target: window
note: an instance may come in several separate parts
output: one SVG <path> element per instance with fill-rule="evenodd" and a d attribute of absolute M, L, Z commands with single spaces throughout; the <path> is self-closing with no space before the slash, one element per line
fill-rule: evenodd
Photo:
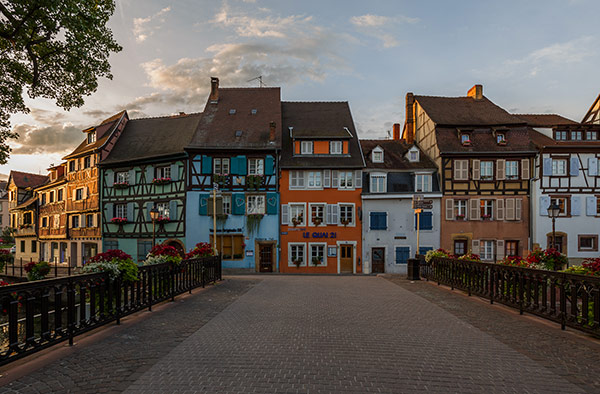
<path fill-rule="evenodd" d="M 567 174 L 567 160 L 565 159 L 552 159 L 552 175 L 555 176 L 566 176 Z"/>
<path fill-rule="evenodd" d="M 595 131 L 587 131 L 586 134 L 586 140 L 597 140 L 597 132 Z"/>
<path fill-rule="evenodd" d="M 20 252 L 25 253 L 25 242 L 26 241 L 22 240 L 20 242 Z"/>
<path fill-rule="evenodd" d="M 261 158 L 252 158 L 248 159 L 248 174 L 251 175 L 263 175 L 264 173 L 264 160 Z"/>
<path fill-rule="evenodd" d="M 74 160 L 69 162 L 69 172 L 73 172 L 76 171 L 76 161 Z"/>
<path fill-rule="evenodd" d="M 519 165 L 518 161 L 512 160 L 508 160 L 505 167 L 506 169 L 506 179 L 511 180 L 519 179 Z"/>
<path fill-rule="evenodd" d="M 230 172 L 230 159 L 228 158 L 214 158 L 213 171 L 214 174 L 221 175 L 228 175 Z"/>
<path fill-rule="evenodd" d="M 415 162 L 419 161 L 419 151 L 417 150 L 410 150 L 409 153 L 408 158 L 410 162 Z"/>
<path fill-rule="evenodd" d="M 72 227 L 74 228 L 78 228 L 80 227 L 79 222 L 79 215 L 74 215 L 76 216 L 72 216 Z"/>
<path fill-rule="evenodd" d="M 170 210 L 169 206 L 169 202 L 157 202 L 156 204 L 156 208 L 159 212 L 159 216 L 165 218 L 169 218 Z M 210 213 L 212 214 L 212 210 Z"/>
<path fill-rule="evenodd" d="M 55 201 L 54 196 L 55 198 L 55 193 L 56 192 L 52 191 L 50 192 L 49 193 L 49 203 L 53 203 Z"/>
<path fill-rule="evenodd" d="M 567 197 L 552 197 L 551 200 L 550 205 L 555 204 L 556 204 L 560 207 L 560 211 L 559 216 L 567 216 L 569 211 L 569 198 Z"/>
<path fill-rule="evenodd" d="M 33 216 L 32 212 L 25 212 L 23 216 L 23 224 L 32 224 L 33 222 Z"/>
<path fill-rule="evenodd" d="M 46 203 L 46 193 L 42 193 L 41 196 L 41 205 L 45 205 Z"/>
<path fill-rule="evenodd" d="M 468 180 L 469 161 L 467 160 L 455 160 L 453 161 L 454 167 L 454 179 L 457 180 Z"/>
<path fill-rule="evenodd" d="M 371 193 L 385 193 L 387 188 L 386 187 L 386 174 L 371 174 L 370 177 L 370 189 Z"/>
<path fill-rule="evenodd" d="M 94 132 L 89 132 L 87 136 L 87 142 L 88 144 L 92 144 L 92 143 L 96 142 L 96 133 Z"/>
<path fill-rule="evenodd" d="M 265 214 L 265 195 L 247 195 L 247 205 L 246 210 L 248 215 L 253 214 Z"/>
<path fill-rule="evenodd" d="M 115 183 L 122 184 L 128 184 L 129 182 L 129 172 L 125 171 L 120 171 L 122 172 L 116 172 L 115 175 Z"/>
<path fill-rule="evenodd" d="M 244 256 L 244 252 L 245 244 L 243 235 L 217 234 L 217 238 L 216 247 L 223 259 L 230 260 L 241 260 Z M 214 237 L 212 234 L 210 237 L 210 243 L 212 246 L 214 241 Z"/>
<path fill-rule="evenodd" d="M 480 166 L 480 179 L 483 180 L 493 180 L 494 163 L 491 161 L 481 161 Z"/>
<path fill-rule="evenodd" d="M 37 253 L 37 241 L 33 240 L 31 242 L 31 252 L 33 253 Z"/>
<path fill-rule="evenodd" d="M 63 193 L 64 193 L 63 189 L 59 189 L 57 192 L 57 201 L 63 201 Z"/>
<path fill-rule="evenodd" d="M 313 152 L 313 142 L 311 141 L 301 141 L 301 154 L 312 154 Z"/>
<path fill-rule="evenodd" d="M 310 214 L 310 225 L 318 226 L 321 225 L 325 225 L 324 216 L 325 209 L 325 205 L 323 204 L 309 204 Z"/>
<path fill-rule="evenodd" d="M 493 200 L 482 200 L 484 199 L 480 200 L 480 216 L 482 219 L 486 219 L 491 220 L 493 217 Z"/>
<path fill-rule="evenodd" d="M 467 200 L 454 200 L 454 215 L 457 220 L 467 220 Z"/>
<path fill-rule="evenodd" d="M 121 218 L 126 218 L 127 216 L 127 205 L 122 203 L 120 204 L 115 204 L 114 207 L 114 217 Z"/>
<path fill-rule="evenodd" d="M 416 188 L 415 192 L 431 192 L 431 175 L 427 174 L 416 174 L 415 176 L 416 180 L 415 184 Z"/>
<path fill-rule="evenodd" d="M 310 265 L 316 265 L 312 262 L 316 259 L 320 261 L 319 265 L 323 265 L 325 262 L 325 250 L 326 244 L 311 244 L 310 247 Z"/>
<path fill-rule="evenodd" d="M 138 245 L 137 243 L 138 249 L 138 255 L 137 257 L 138 261 L 144 261 L 152 248 L 152 241 L 150 241 L 138 240 Z"/>
<path fill-rule="evenodd" d="M 82 188 L 77 188 L 75 194 L 75 200 L 77 200 L 78 201 L 83 199 L 83 193 L 84 189 Z"/>
<path fill-rule="evenodd" d="M 484 260 L 493 260 L 494 258 L 494 241 L 481 241 L 480 251 L 481 253 L 481 259 Z"/>
<path fill-rule="evenodd" d="M 353 187 L 353 175 L 354 177 L 353 171 L 339 171 L 339 189 L 352 189 Z"/>
<path fill-rule="evenodd" d="M 159 167 L 156 167 L 155 172 L 156 176 L 155 177 L 156 179 L 167 178 L 171 178 L 171 175 L 170 166 L 163 166 Z"/>
<path fill-rule="evenodd" d="M 301 226 L 306 226 L 305 220 L 306 216 L 305 211 L 305 204 L 290 204 L 289 207 L 290 223 L 296 226 L 300 225 Z"/>
<path fill-rule="evenodd" d="M 297 244 L 289 243 L 289 248 L 288 255 L 289 257 L 288 266 L 295 266 L 298 261 L 300 262 L 300 265 L 306 265 L 305 244 Z"/>
<path fill-rule="evenodd" d="M 565 131 L 556 131 L 555 134 L 555 140 L 567 140 L 567 132 Z"/>
<path fill-rule="evenodd" d="M 383 149 L 382 149 L 378 147 L 372 151 L 372 162 L 375 163 L 383 163 L 384 159 L 384 154 Z"/>
<path fill-rule="evenodd" d="M 302 171 L 290 171 L 290 188 L 304 188 L 305 184 L 304 179 L 304 172 Z"/>
<path fill-rule="evenodd" d="M 558 252 L 563 253 L 563 242 L 566 240 L 560 235 L 556 235 L 555 240 L 553 243 L 552 236 L 551 234 L 547 236 L 547 247 L 550 248 L 554 247 Z"/>
<path fill-rule="evenodd" d="M 506 135 L 498 133 L 500 134 L 497 134 L 496 139 L 497 137 L 497 142 L 498 144 L 502 144 L 506 142 L 505 137 L 505 136 Z"/>
<path fill-rule="evenodd" d="M 505 255 L 508 256 L 519 256 L 519 251 L 518 247 L 519 241 L 506 241 L 505 244 Z"/>
<path fill-rule="evenodd" d="M 354 205 L 348 204 L 340 204 L 339 207 L 339 215 L 340 223 L 343 225 L 353 225 L 354 223 Z"/>
<path fill-rule="evenodd" d="M 461 134 L 461 142 L 462 144 L 469 143 L 470 143 L 470 135 L 468 134 Z"/>
<path fill-rule="evenodd" d="M 583 139 L 583 132 L 581 131 L 571 131 L 571 140 L 575 141 L 579 141 Z"/>
<path fill-rule="evenodd" d="M 421 212 L 419 215 L 419 226 L 420 230 L 432 230 L 433 228 L 433 213 L 431 212 Z M 416 231 L 417 229 L 417 214 L 414 214 L 414 227 Z"/>
<path fill-rule="evenodd" d="M 43 228 L 47 228 L 48 226 L 48 219 L 47 217 L 43 217 L 42 220 L 42 226 Z"/>
<path fill-rule="evenodd" d="M 89 156 L 84 158 L 84 168 L 90 168 L 91 166 L 91 157 Z"/>
<path fill-rule="evenodd" d="M 398 264 L 407 264 L 408 260 L 410 257 L 410 247 L 406 246 L 401 246 L 403 247 L 396 247 L 395 250 L 395 263 Z"/>
<path fill-rule="evenodd" d="M 598 235 L 578 235 L 578 251 L 598 251 Z"/>
<path fill-rule="evenodd" d="M 222 195 L 222 213 L 227 215 L 231 214 L 231 195 Z"/>
<path fill-rule="evenodd" d="M 307 187 L 310 188 L 321 188 L 322 184 L 321 171 L 310 171 L 307 173 L 308 177 L 308 182 Z"/>
<path fill-rule="evenodd" d="M 330 141 L 330 154 L 342 154 L 342 141 Z"/>
<path fill-rule="evenodd" d="M 93 216 L 95 215 L 91 214 L 87 214 L 89 215 L 86 215 L 86 227 L 90 228 L 94 227 L 94 223 Z M 55 222 L 56 224 L 56 221 Z"/>
<path fill-rule="evenodd" d="M 387 212 L 371 212 L 370 215 L 370 229 L 373 230 L 386 230 L 387 228 Z"/>

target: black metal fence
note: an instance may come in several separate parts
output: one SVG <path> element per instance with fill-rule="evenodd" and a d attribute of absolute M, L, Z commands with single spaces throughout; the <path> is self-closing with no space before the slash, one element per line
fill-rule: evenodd
<path fill-rule="evenodd" d="M 168 263 L 139 267 L 139 281 L 124 284 L 120 279 L 111 281 L 107 273 L 86 274 L 24 283 L 0 287 L 0 363 L 2 365 L 66 340 L 72 345 L 74 337 L 113 321 L 119 324 L 122 317 L 152 306 L 168 299 L 174 300 L 174 296 L 222 279 L 221 261 L 219 257 L 209 257 L 198 259 L 186 260 L 175 266 Z"/>
<path fill-rule="evenodd" d="M 491 303 L 498 302 L 519 309 L 520 313 L 527 312 L 560 323 L 563 329 L 567 326 L 588 332 L 596 336 L 600 336 L 600 277 L 571 274 L 551 271 L 531 269 L 488 263 L 441 258 L 435 258 L 421 267 L 421 274 L 424 278 L 446 285 L 489 299 Z"/>

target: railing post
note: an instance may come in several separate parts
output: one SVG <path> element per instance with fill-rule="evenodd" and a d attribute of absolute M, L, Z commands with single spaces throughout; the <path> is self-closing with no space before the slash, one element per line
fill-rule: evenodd
<path fill-rule="evenodd" d="M 518 292 L 519 298 L 519 309 L 520 315 L 523 315 L 523 308 L 524 288 L 524 274 L 523 272 L 519 272 L 519 294 Z"/>
<path fill-rule="evenodd" d="M 116 306 L 115 310 L 116 318 L 116 324 L 120 326 L 121 306 L 121 291 L 122 289 L 121 276 L 117 277 L 113 284 L 116 292 L 115 297 L 115 302 Z"/>
<path fill-rule="evenodd" d="M 72 280 L 73 279 L 69 278 L 67 288 L 67 315 L 68 323 L 69 345 L 73 346 L 74 331 L 75 319 L 75 291 Z"/>
<path fill-rule="evenodd" d="M 57 257 L 54 257 L 54 263 L 55 273 L 55 277 L 59 276 L 58 275 L 58 261 Z"/>
<path fill-rule="evenodd" d="M 467 280 L 468 296 L 471 296 L 472 294 L 471 286 L 472 280 L 472 273 L 473 271 L 471 267 L 469 266 L 467 269 L 467 274 L 466 276 Z"/>
<path fill-rule="evenodd" d="M 175 269 L 174 264 L 171 264 L 170 270 L 171 278 L 171 301 L 174 302 L 175 298 Z"/>
<path fill-rule="evenodd" d="M 153 293 L 152 284 L 152 268 L 149 268 L 147 272 L 147 282 L 148 302 L 148 309 L 151 313 L 152 309 L 152 291 Z"/>
<path fill-rule="evenodd" d="M 559 286 L 560 292 L 560 305 L 561 325 L 561 329 L 565 331 L 566 325 L 566 296 L 565 285 L 566 275 L 562 273 L 561 277 L 560 288 Z M 571 302 L 576 302 L 576 300 L 571 300 Z M 587 311 L 583 312 L 587 314 Z"/>
<path fill-rule="evenodd" d="M 20 275 L 18 276 L 23 277 L 23 260 L 21 256 L 20 261 Z"/>
<path fill-rule="evenodd" d="M 193 282 L 193 268 L 192 261 L 189 261 L 189 259 L 186 263 L 188 280 L 189 294 L 192 294 Z"/>

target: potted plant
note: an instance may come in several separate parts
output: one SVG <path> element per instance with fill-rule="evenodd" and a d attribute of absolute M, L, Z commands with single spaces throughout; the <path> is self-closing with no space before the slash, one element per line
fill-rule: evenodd
<path fill-rule="evenodd" d="M 262 175 L 248 175 L 247 178 L 247 183 L 249 188 L 252 189 L 258 189 L 262 183 L 263 177 Z"/>
<path fill-rule="evenodd" d="M 463 214 L 458 214 L 454 217 L 456 217 L 456 220 L 463 220 L 465 219 L 465 215 Z"/>
<path fill-rule="evenodd" d="M 158 185 L 162 185 L 170 183 L 173 180 L 169 177 L 165 177 L 163 178 L 154 178 L 152 182 L 153 184 Z"/>
<path fill-rule="evenodd" d="M 345 226 L 346 226 L 351 223 L 351 220 L 346 218 L 342 219 L 340 219 L 340 223 Z"/>
<path fill-rule="evenodd" d="M 317 257 L 313 257 L 312 260 L 313 265 L 315 266 L 319 266 L 322 262 L 322 260 L 321 259 Z"/>
<path fill-rule="evenodd" d="M 156 221 L 156 223 L 161 224 L 165 224 L 169 222 L 171 220 L 167 217 L 163 216 L 159 216 L 159 217 Z"/>
<path fill-rule="evenodd" d="M 292 261 L 294 265 L 296 265 L 297 268 L 300 268 L 300 266 L 302 263 L 302 259 L 293 259 Z"/>
<path fill-rule="evenodd" d="M 111 219 L 111 223 L 115 224 L 119 224 L 119 225 L 127 223 L 127 218 L 123 217 L 115 217 Z"/>
<path fill-rule="evenodd" d="M 213 182 L 218 184 L 222 186 L 225 185 L 226 181 L 227 174 L 214 174 L 213 177 Z"/>
<path fill-rule="evenodd" d="M 303 222 L 303 218 L 302 214 L 301 214 L 296 217 L 293 217 L 291 220 L 294 227 L 298 226 L 299 225 Z"/>
<path fill-rule="evenodd" d="M 312 220 L 312 221 L 315 226 L 319 226 L 322 222 L 322 218 L 318 217 L 314 217 Z"/>
<path fill-rule="evenodd" d="M 114 182 L 113 185 L 114 188 L 117 189 L 125 189 L 129 187 L 129 183 L 127 182 Z"/>
<path fill-rule="evenodd" d="M 48 262 L 41 261 L 43 262 L 33 262 L 27 263 L 24 267 L 25 272 L 27 273 L 27 277 L 29 281 L 41 280 L 46 278 L 50 271 L 50 266 Z"/>

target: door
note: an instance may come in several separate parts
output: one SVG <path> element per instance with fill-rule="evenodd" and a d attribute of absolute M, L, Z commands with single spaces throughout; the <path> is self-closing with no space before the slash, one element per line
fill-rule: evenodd
<path fill-rule="evenodd" d="M 385 249 L 383 248 L 372 248 L 372 272 L 375 273 L 384 273 L 385 271 Z"/>
<path fill-rule="evenodd" d="M 340 245 L 340 273 L 353 273 L 353 245 Z"/>
<path fill-rule="evenodd" d="M 465 240 L 455 240 L 454 243 L 454 253 L 456 256 L 460 256 L 464 255 L 467 251 L 467 241 Z"/>
<path fill-rule="evenodd" d="M 259 272 L 273 272 L 273 258 L 272 260 L 273 252 L 273 245 L 259 245 Z"/>

